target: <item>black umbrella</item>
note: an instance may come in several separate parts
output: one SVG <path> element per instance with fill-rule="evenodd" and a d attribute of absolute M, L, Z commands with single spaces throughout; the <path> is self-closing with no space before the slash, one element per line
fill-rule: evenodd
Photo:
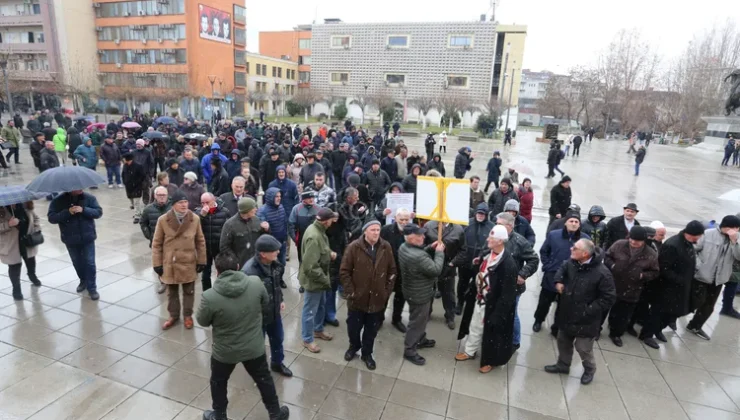
<path fill-rule="evenodd" d="M 142 137 L 150 140 L 157 139 L 165 139 L 169 137 L 165 134 L 161 132 L 157 131 L 148 131 L 142 135 Z"/>
<path fill-rule="evenodd" d="M 65 166 L 46 170 L 35 178 L 25 189 L 33 192 L 54 193 L 81 190 L 102 184 L 107 182 L 105 178 L 96 172 L 92 170 L 78 166 Z"/>
<path fill-rule="evenodd" d="M 185 140 L 192 140 L 203 141 L 207 139 L 207 136 L 204 135 L 199 133 L 189 133 L 184 135 Z"/>

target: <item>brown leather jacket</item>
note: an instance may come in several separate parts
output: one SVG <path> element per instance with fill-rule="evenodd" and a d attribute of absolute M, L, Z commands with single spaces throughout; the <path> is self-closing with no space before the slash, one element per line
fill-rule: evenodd
<path fill-rule="evenodd" d="M 611 270 L 616 288 L 617 299 L 626 302 L 637 302 L 644 287 L 646 282 L 656 280 L 659 275 L 658 254 L 650 247 L 646 245 L 633 253 L 630 247 L 629 240 L 623 239 L 615 242 L 607 252 L 605 257 L 604 264 Z"/>
<path fill-rule="evenodd" d="M 391 245 L 381 238 L 375 245 L 376 251 L 374 264 L 371 249 L 363 236 L 352 242 L 346 249 L 340 267 L 340 280 L 343 287 L 349 310 L 360 311 L 370 313 L 380 312 L 384 310 L 388 297 L 392 293 L 397 270 Z"/>

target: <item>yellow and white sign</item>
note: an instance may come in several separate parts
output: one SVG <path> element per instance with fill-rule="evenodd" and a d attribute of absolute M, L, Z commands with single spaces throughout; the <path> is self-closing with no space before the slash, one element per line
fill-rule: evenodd
<path fill-rule="evenodd" d="M 470 184 L 468 180 L 464 179 L 419 176 L 417 180 L 416 199 L 416 217 L 423 219 L 462 225 L 468 225 L 469 216 Z"/>

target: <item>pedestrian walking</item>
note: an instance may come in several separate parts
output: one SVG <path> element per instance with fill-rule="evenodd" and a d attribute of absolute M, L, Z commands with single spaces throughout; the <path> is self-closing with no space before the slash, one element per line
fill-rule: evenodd
<path fill-rule="evenodd" d="M 21 271 L 23 263 L 25 263 L 28 277 L 34 287 L 38 287 L 42 285 L 36 274 L 36 257 L 40 243 L 39 238 L 43 241 L 41 234 L 40 220 L 34 210 L 34 202 L 29 202 L 0 207 L 0 262 L 8 266 L 8 276 L 11 282 L 13 300 L 20 301 L 24 299 L 21 289 Z"/>
<path fill-rule="evenodd" d="M 459 149 L 459 150 L 455 160 L 454 169 L 454 177 L 458 179 L 463 179 L 467 171 L 471 170 L 471 165 L 474 159 L 474 155 L 470 147 L 463 147 Z"/>
<path fill-rule="evenodd" d="M 581 239 L 572 247 L 570 260 L 560 267 L 555 277 L 555 282 L 560 301 L 555 321 L 559 328 L 557 339 L 558 359 L 556 364 L 545 366 L 545 372 L 568 374 L 570 369 L 574 347 L 580 356 L 584 369 L 580 384 L 587 385 L 593 381 L 596 369 L 593 347 L 595 340 L 599 333 L 602 314 L 609 310 L 615 300 L 615 288 L 611 273 L 602 263 L 602 251 L 589 240 Z"/>
<path fill-rule="evenodd" d="M 5 157 L 9 164 L 12 156 L 14 156 L 14 162 L 16 165 L 21 163 L 19 160 L 19 145 L 22 140 L 22 136 L 19 128 L 15 126 L 15 123 L 13 119 L 9 119 L 7 125 L 0 130 L 0 135 L 9 145 L 9 151 Z"/>
<path fill-rule="evenodd" d="M 199 324 L 203 327 L 212 329 L 212 342 L 210 387 L 212 400 L 212 410 L 204 411 L 203 420 L 227 420 L 227 409 L 228 405 L 227 392 L 228 381 L 236 365 L 241 363 L 256 384 L 270 420 L 287 420 L 289 416 L 288 406 L 280 406 L 274 382 L 270 373 L 265 352 L 263 325 L 263 313 L 267 310 L 269 303 L 269 296 L 259 277 L 247 275 L 239 271 L 240 267 L 237 257 L 230 250 L 219 254 L 215 260 L 218 276 L 213 288 L 203 293 L 196 317 Z"/>
<path fill-rule="evenodd" d="M 636 153 L 635 160 L 635 176 L 639 176 L 639 170 L 640 166 L 643 162 L 646 154 L 646 150 L 645 146 L 640 146 L 640 147 Z"/>
<path fill-rule="evenodd" d="M 409 322 L 404 343 L 404 358 L 415 365 L 425 365 L 426 359 L 418 354 L 418 349 L 435 347 L 436 341 L 426 337 L 426 326 L 429 319 L 431 306 L 434 294 L 433 287 L 442 271 L 445 257 L 445 245 L 441 242 L 436 242 L 428 247 L 424 247 L 426 229 L 414 224 L 409 224 L 404 227 L 404 242 L 399 249 L 399 265 L 403 282 L 403 294 L 409 305 Z M 429 254 L 434 251 L 433 257 Z"/>
<path fill-rule="evenodd" d="M 445 129 L 440 134 L 440 141 L 439 152 L 441 153 L 445 153 L 446 155 L 448 137 Z"/>
<path fill-rule="evenodd" d="M 205 239 L 206 258 L 206 262 L 201 274 L 202 291 L 205 291 L 211 288 L 212 284 L 211 279 L 211 268 L 215 257 L 220 251 L 220 240 L 224 226 L 231 216 L 228 210 L 221 205 L 211 193 L 204 193 L 200 198 L 201 205 L 194 213 L 199 216 L 201 228 Z"/>
<path fill-rule="evenodd" d="M 570 207 L 572 194 L 570 187 L 572 181 L 570 177 L 566 175 L 567 176 L 562 177 L 558 184 L 553 187 L 550 192 L 550 203 L 549 212 L 550 218 L 548 224 L 549 226 L 556 219 L 563 217 Z"/>
<path fill-rule="evenodd" d="M 108 188 L 113 188 L 117 185 L 120 188 L 124 188 L 121 177 L 121 162 L 122 158 L 121 153 L 117 145 L 114 144 L 113 140 L 110 136 L 106 136 L 103 144 L 100 149 L 100 156 L 103 160 L 107 175 L 108 183 Z"/>
<path fill-rule="evenodd" d="M 206 243 L 199 218 L 192 212 L 188 210 L 188 200 L 184 193 L 178 191 L 171 197 L 172 209 L 160 218 L 156 226 L 152 242 L 152 263 L 153 269 L 164 283 L 168 285 L 168 304 L 167 309 L 170 316 L 162 326 L 163 331 L 173 327 L 180 319 L 181 307 L 179 291 L 181 285 L 183 290 L 182 307 L 183 323 L 186 329 L 193 329 L 193 311 L 196 275 L 205 269 L 206 261 Z"/>
<path fill-rule="evenodd" d="M 573 139 L 572 141 L 573 147 L 573 156 L 579 156 L 580 147 L 583 141 L 582 137 L 580 135 L 576 134 Z"/>
<path fill-rule="evenodd" d="M 124 165 L 122 173 L 122 177 L 123 183 L 126 189 L 126 195 L 130 202 L 130 209 L 134 209 L 134 224 L 139 223 L 142 211 L 144 206 L 142 200 L 143 196 L 148 193 L 145 189 L 148 184 L 148 176 L 142 166 L 134 161 L 133 155 L 129 153 L 124 156 Z"/>
<path fill-rule="evenodd" d="M 97 291 L 96 276 L 95 242 L 97 238 L 95 220 L 102 217 L 103 211 L 94 196 L 79 190 L 61 193 L 51 201 L 47 214 L 49 223 L 59 225 L 62 243 L 66 246 L 80 283 L 76 289 L 77 294 L 87 290 L 91 300 L 98 300 L 100 296 Z"/>
<path fill-rule="evenodd" d="M 62 166 L 66 165 L 68 157 L 67 146 L 67 136 L 65 131 L 63 127 L 58 127 L 54 136 L 53 134 L 53 140 L 55 152 L 57 155 L 59 161 Z"/>

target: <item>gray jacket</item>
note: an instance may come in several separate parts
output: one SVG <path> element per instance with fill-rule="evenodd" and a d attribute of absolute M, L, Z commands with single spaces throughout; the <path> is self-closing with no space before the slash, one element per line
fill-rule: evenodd
<path fill-rule="evenodd" d="M 399 261 L 401 276 L 403 280 L 402 288 L 404 296 L 410 304 L 414 304 L 418 305 L 427 303 L 431 301 L 434 294 L 434 285 L 442 271 L 444 263 L 444 252 L 440 252 L 434 251 L 434 257 L 432 258 L 426 248 L 414 246 L 408 243 L 403 243 L 399 249 Z"/>
<path fill-rule="evenodd" d="M 696 280 L 709 284 L 721 285 L 728 282 L 732 273 L 732 268 L 734 260 L 740 260 L 740 240 L 733 245 L 728 236 L 720 232 L 719 228 L 707 229 L 704 234 L 695 246 L 694 245 L 697 255 L 697 264 L 695 276 Z"/>

